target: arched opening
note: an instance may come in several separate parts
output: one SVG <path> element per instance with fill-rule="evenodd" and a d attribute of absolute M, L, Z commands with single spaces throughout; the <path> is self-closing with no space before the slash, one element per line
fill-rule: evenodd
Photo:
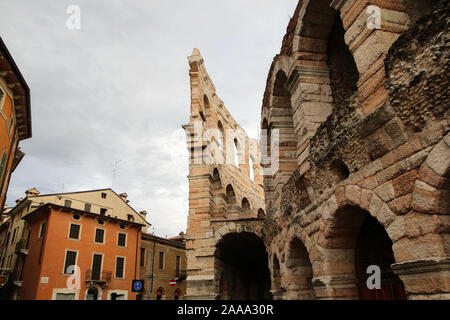
<path fill-rule="evenodd" d="M 207 95 L 204 95 L 204 105 L 205 109 L 211 108 L 210 107 L 210 103 L 208 98 Z"/>
<path fill-rule="evenodd" d="M 219 121 L 218 124 L 218 137 L 217 142 L 218 148 L 222 155 L 221 160 L 222 158 L 222 163 L 224 162 L 223 159 L 225 159 L 225 133 L 224 128 L 221 121 Z"/>
<path fill-rule="evenodd" d="M 235 166 L 239 167 L 240 162 L 239 159 L 239 147 L 238 140 L 236 139 L 234 139 L 234 162 Z"/>
<path fill-rule="evenodd" d="M 258 213 L 257 217 L 261 219 L 264 218 L 265 218 L 265 213 L 263 209 L 259 209 L 258 212 Z"/>
<path fill-rule="evenodd" d="M 261 128 L 262 130 L 260 142 L 260 148 L 263 156 L 270 157 L 271 153 L 271 131 L 269 126 L 268 121 L 265 117 L 262 122 Z"/>
<path fill-rule="evenodd" d="M 358 207 L 352 206 L 346 206 L 339 209 L 335 214 L 335 220 L 325 233 L 326 235 L 320 241 L 322 247 L 326 249 L 332 249 L 328 253 L 326 270 L 329 274 L 338 275 L 352 281 L 347 289 L 348 298 L 371 299 L 403 299 L 407 296 L 400 293 L 403 289 L 403 284 L 399 278 L 392 273 L 391 266 L 395 261 L 392 249 L 392 242 L 382 225 L 366 211 Z M 380 290 L 369 289 L 366 281 L 368 277 L 374 274 L 367 274 L 367 267 L 372 265 L 378 266 L 381 270 L 381 281 L 382 285 Z"/>
<path fill-rule="evenodd" d="M 274 300 L 280 300 L 282 297 L 282 293 L 283 291 L 281 287 L 281 273 L 280 264 L 277 256 L 275 255 L 273 256 L 272 265 L 272 272 L 271 285 L 271 289 L 272 295 Z"/>
<path fill-rule="evenodd" d="M 310 300 L 315 299 L 315 294 L 312 285 L 313 271 L 308 252 L 306 248 L 299 238 L 294 238 L 289 244 L 289 254 L 286 263 L 286 271 L 289 275 L 290 280 L 287 286 L 287 298 L 290 300 Z"/>
<path fill-rule="evenodd" d="M 242 213 L 245 215 L 249 215 L 251 210 L 250 202 L 249 202 L 247 198 L 243 198 L 242 203 Z"/>
<path fill-rule="evenodd" d="M 90 287 L 87 292 L 86 299 L 87 300 L 98 300 L 99 291 L 98 290 L 96 287 Z"/>
<path fill-rule="evenodd" d="M 350 176 L 350 172 L 348 167 L 347 166 L 342 160 L 336 159 L 331 163 L 330 167 L 330 171 L 334 174 L 335 182 L 336 184 L 346 179 Z"/>
<path fill-rule="evenodd" d="M 255 179 L 254 167 L 254 163 L 252 158 L 250 155 L 249 160 L 249 176 L 252 181 L 256 180 Z"/>
<path fill-rule="evenodd" d="M 181 292 L 181 290 L 177 288 L 174 292 L 174 300 L 180 300 Z"/>
<path fill-rule="evenodd" d="M 234 189 L 231 184 L 227 186 L 226 191 L 226 200 L 227 204 L 231 205 L 236 203 L 236 196 L 234 190 Z"/>
<path fill-rule="evenodd" d="M 271 125 L 271 131 L 277 128 L 279 135 L 279 147 L 280 161 L 297 163 L 296 155 L 297 149 L 297 137 L 294 130 L 293 113 L 291 102 L 291 93 L 285 88 L 288 80 L 284 71 L 280 70 L 277 74 L 274 84 L 272 96 L 271 115 L 270 121 Z M 279 170 L 291 173 L 295 170 Z"/>
<path fill-rule="evenodd" d="M 163 300 L 164 294 L 164 289 L 162 288 L 158 288 L 158 290 L 156 292 L 156 300 Z"/>
<path fill-rule="evenodd" d="M 352 97 L 353 94 L 357 92 L 358 88 L 357 84 L 359 79 L 359 73 L 353 56 L 345 42 L 345 31 L 339 13 L 336 13 L 336 17 L 329 36 L 327 49 L 328 67 L 330 74 L 330 84 L 333 96 L 333 102 L 335 106 L 347 105 Z"/>
<path fill-rule="evenodd" d="M 213 183 L 213 189 L 215 189 L 216 190 L 221 188 L 221 180 L 219 170 L 216 168 L 214 168 L 212 177 Z"/>
<path fill-rule="evenodd" d="M 216 260 L 216 274 L 219 275 L 219 292 L 221 300 L 266 300 L 270 299 L 270 274 L 268 266 L 268 258 L 265 246 L 262 240 L 257 235 L 250 233 L 245 232 L 241 233 L 234 233 L 226 235 L 222 239 L 217 245 L 215 256 Z"/>
<path fill-rule="evenodd" d="M 360 299 L 367 300 L 406 300 L 407 296 L 402 282 L 397 275 L 392 272 L 391 265 L 395 263 L 395 259 L 392 249 L 392 242 L 384 228 L 379 223 L 374 217 L 368 217 L 362 226 L 358 236 L 355 258 L 355 266 L 360 294 Z M 381 289 L 368 289 L 367 281 L 371 274 L 367 274 L 367 268 L 374 265 L 380 267 L 381 271 Z"/>
<path fill-rule="evenodd" d="M 207 120 L 205 114 L 203 111 L 200 111 L 199 114 L 202 121 L 204 124 Z"/>

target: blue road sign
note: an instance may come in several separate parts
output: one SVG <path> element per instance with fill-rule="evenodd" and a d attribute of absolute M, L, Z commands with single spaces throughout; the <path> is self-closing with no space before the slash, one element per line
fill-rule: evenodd
<path fill-rule="evenodd" d="M 143 290 L 144 286 L 144 281 L 142 280 L 133 280 L 132 285 L 132 291 L 135 292 L 141 292 Z"/>

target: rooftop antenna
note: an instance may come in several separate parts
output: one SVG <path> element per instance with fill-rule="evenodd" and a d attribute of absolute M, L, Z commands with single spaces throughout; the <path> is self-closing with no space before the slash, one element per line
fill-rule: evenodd
<path fill-rule="evenodd" d="M 115 187 L 114 186 L 114 184 L 118 170 L 119 164 L 122 161 L 120 160 L 116 160 L 114 164 L 113 174 L 111 188 Z"/>

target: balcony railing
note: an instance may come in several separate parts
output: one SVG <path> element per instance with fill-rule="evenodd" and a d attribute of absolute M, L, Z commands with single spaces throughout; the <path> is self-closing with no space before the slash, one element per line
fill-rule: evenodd
<path fill-rule="evenodd" d="M 177 278 L 177 280 L 182 280 L 186 279 L 187 275 L 187 271 L 185 270 L 176 270 L 175 274 L 175 278 Z"/>
<path fill-rule="evenodd" d="M 86 273 L 85 278 L 85 282 L 104 283 L 109 283 L 111 280 L 112 276 L 112 272 L 110 271 L 97 272 L 92 270 L 87 270 Z"/>
<path fill-rule="evenodd" d="M 27 255 L 28 253 L 29 246 L 28 242 L 24 239 L 21 239 L 17 241 L 15 248 L 15 253 L 21 253 Z"/>

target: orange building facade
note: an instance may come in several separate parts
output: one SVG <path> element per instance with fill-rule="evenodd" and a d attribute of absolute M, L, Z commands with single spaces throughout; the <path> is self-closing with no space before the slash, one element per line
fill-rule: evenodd
<path fill-rule="evenodd" d="M 26 247 L 28 251 L 20 277 L 21 283 L 20 300 L 135 300 L 141 298 L 140 293 L 132 292 L 132 281 L 140 278 L 140 248 L 142 224 L 110 217 L 52 204 L 46 204 L 22 218 L 28 222 L 27 243 Z"/>
<path fill-rule="evenodd" d="M 24 155 L 19 148 L 19 142 L 26 139 L 30 138 L 32 134 L 31 129 L 31 114 L 30 91 L 28 86 L 2 39 L 0 37 L 0 207 L 2 211 L 4 207 L 11 174 L 20 162 Z"/>

